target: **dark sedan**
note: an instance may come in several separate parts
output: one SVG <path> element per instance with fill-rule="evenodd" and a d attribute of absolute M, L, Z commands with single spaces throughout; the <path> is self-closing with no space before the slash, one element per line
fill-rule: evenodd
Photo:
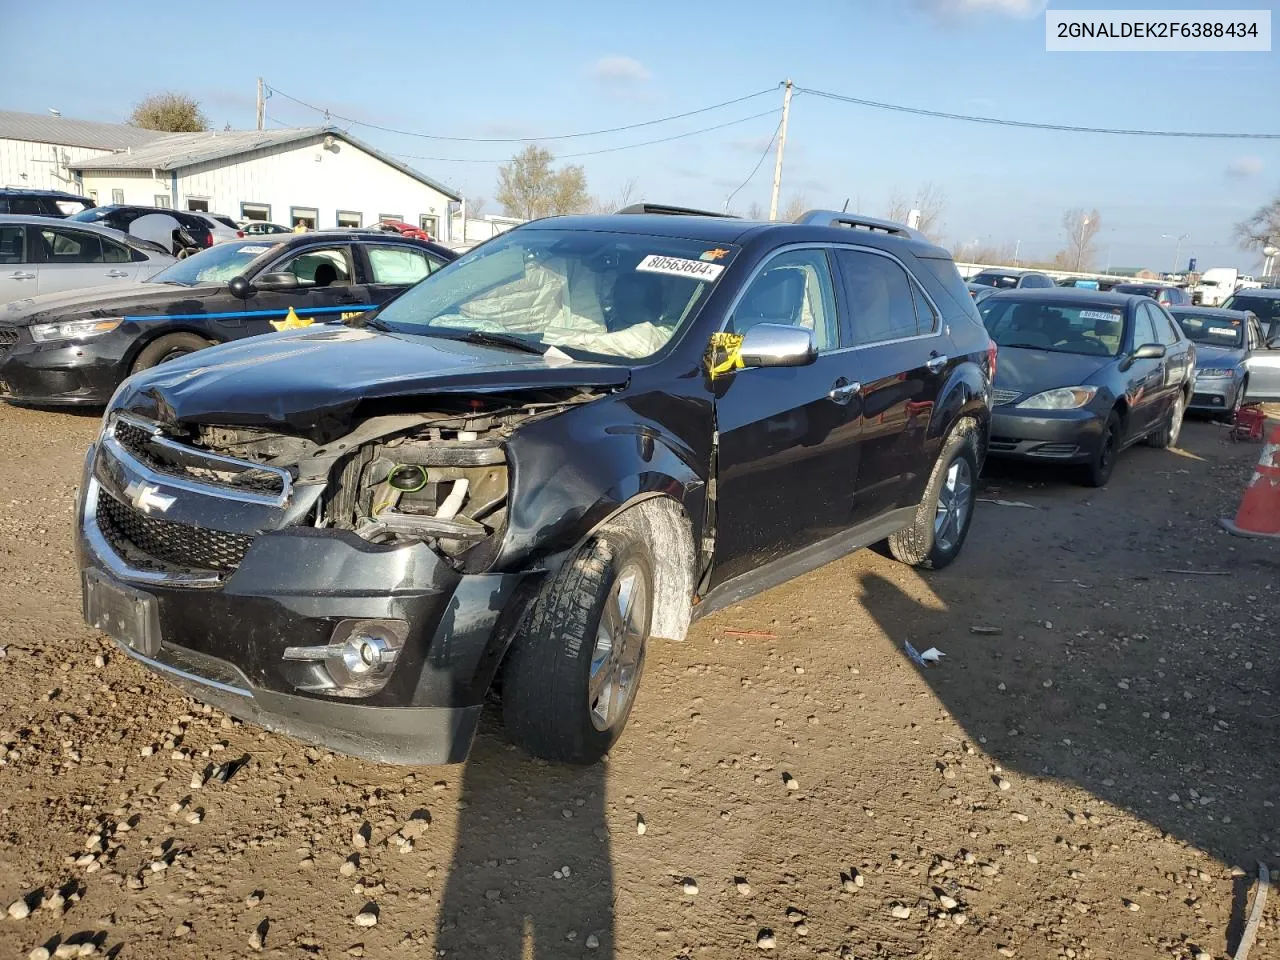
<path fill-rule="evenodd" d="M 1167 312 L 1148 297 L 1059 288 L 1052 290 L 1021 290 L 1001 292 L 986 299 L 979 308 L 990 336 L 999 346 L 990 455 L 1075 465 L 1083 483 L 1097 487 L 1107 483 L 1121 449 L 1143 440 L 1159 448 L 1176 444 L 1194 380 L 1195 349 Z"/>
<path fill-rule="evenodd" d="M 1165 284 L 1153 283 L 1126 283 L 1113 286 L 1112 292 L 1120 294 L 1130 294 L 1150 297 L 1166 308 L 1177 306 L 1191 305 L 1193 299 L 1185 289 Z"/>
<path fill-rule="evenodd" d="M 0 311 L 0 397 L 14 403 L 103 405 L 127 376 L 191 352 L 223 342 L 327 320 L 337 320 L 381 306 L 457 255 L 446 247 L 397 236 L 356 231 L 329 231 L 274 238 L 229 241 L 174 264 L 146 281 L 109 289 L 95 288 L 14 301 Z"/>
<path fill-rule="evenodd" d="M 1052 288 L 1055 282 L 1045 274 L 1035 272 L 1012 269 L 1007 270 L 989 269 L 981 272 L 968 279 L 970 283 L 1000 289 Z"/>

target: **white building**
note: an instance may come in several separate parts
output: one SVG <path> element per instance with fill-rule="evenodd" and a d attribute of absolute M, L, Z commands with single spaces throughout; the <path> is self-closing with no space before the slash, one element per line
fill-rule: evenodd
<path fill-rule="evenodd" d="M 100 204 L 127 203 L 221 213 L 236 219 L 266 220 L 293 227 L 302 222 L 309 228 L 358 227 L 389 219 L 413 223 L 444 242 L 452 241 L 453 206 L 462 200 L 456 192 L 334 127 L 315 127 L 272 130 L 165 134 L 148 143 L 112 153 L 75 160 L 68 165 L 79 176 L 83 192 Z"/>
<path fill-rule="evenodd" d="M 140 147 L 166 135 L 154 131 L 123 125 L 69 119 L 59 116 L 0 111 L 0 186 L 63 191 L 79 194 L 81 187 L 72 167 L 75 163 L 118 150 Z"/>
<path fill-rule="evenodd" d="M 478 244 L 527 221 L 519 218 L 490 214 L 474 217 L 466 213 L 466 207 L 464 203 L 459 210 L 455 211 L 452 218 L 452 235 L 455 245 L 459 248 Z"/>

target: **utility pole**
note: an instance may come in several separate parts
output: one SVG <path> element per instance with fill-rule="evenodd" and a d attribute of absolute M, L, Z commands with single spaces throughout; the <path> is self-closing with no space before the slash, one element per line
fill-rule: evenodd
<path fill-rule="evenodd" d="M 264 85 L 263 79 L 260 76 L 257 80 L 256 115 L 256 129 L 260 131 L 264 129 L 265 108 Z"/>
<path fill-rule="evenodd" d="M 1014 262 L 1013 266 L 1017 267 L 1019 263 L 1020 245 L 1021 242 L 1019 238 L 1015 244 Z"/>
<path fill-rule="evenodd" d="M 769 220 L 776 221 L 777 219 L 783 160 L 793 83 L 788 78 L 785 82 L 785 88 L 781 124 L 780 124 L 771 197 Z"/>
<path fill-rule="evenodd" d="M 1090 222 L 1089 216 L 1082 217 L 1078 243 L 1077 244 L 1075 267 L 1075 271 L 1079 272 L 1081 268 L 1084 251 L 1084 238 L 1085 230 Z"/>

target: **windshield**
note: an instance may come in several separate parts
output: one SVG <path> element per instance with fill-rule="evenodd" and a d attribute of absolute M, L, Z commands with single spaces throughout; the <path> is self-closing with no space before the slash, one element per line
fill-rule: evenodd
<path fill-rule="evenodd" d="M 184 260 L 179 261 L 152 277 L 146 282 L 175 284 L 189 286 L 205 283 L 224 283 L 244 273 L 252 262 L 275 249 L 277 245 L 266 242 L 226 242 L 207 249 Z"/>
<path fill-rule="evenodd" d="M 443 336 L 502 335 L 539 351 L 553 346 L 573 356 L 579 353 L 605 359 L 641 360 L 658 352 L 693 318 L 738 248 L 678 238 L 603 232 L 574 232 L 525 228 L 502 234 L 421 281 L 378 313 L 371 323 L 396 331 Z"/>
<path fill-rule="evenodd" d="M 979 308 L 989 335 L 1000 347 L 1018 347 L 1097 356 L 1115 356 L 1119 354 L 1124 334 L 1124 308 L 1119 306 L 1060 303 L 1021 300 L 1000 297 L 987 300 Z"/>
<path fill-rule="evenodd" d="M 1222 305 L 1225 309 L 1253 312 L 1265 326 L 1280 319 L 1280 297 L 1266 297 L 1243 295 L 1233 295 Z"/>
<path fill-rule="evenodd" d="M 1240 319 L 1211 315 L 1185 314 L 1175 314 L 1175 319 L 1188 338 L 1197 343 L 1227 347 L 1240 347 L 1243 342 L 1243 324 Z"/>
<path fill-rule="evenodd" d="M 1016 288 L 1020 277 L 1015 275 L 988 273 L 981 273 L 972 277 L 970 282 L 992 287 L 1004 289 Z"/>

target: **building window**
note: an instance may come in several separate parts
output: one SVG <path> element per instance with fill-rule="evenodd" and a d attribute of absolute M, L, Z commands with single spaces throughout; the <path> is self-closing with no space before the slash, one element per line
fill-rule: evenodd
<path fill-rule="evenodd" d="M 419 224 L 421 229 L 426 232 L 433 241 L 439 238 L 439 218 L 435 215 L 424 215 L 419 216 Z"/>
<path fill-rule="evenodd" d="M 113 188 L 111 192 L 112 204 L 119 205 L 124 203 L 124 191 L 120 188 Z"/>
<path fill-rule="evenodd" d="M 265 222 L 270 220 L 271 212 L 271 208 L 269 204 L 264 204 L 248 202 L 242 202 L 240 206 L 241 215 L 242 219 L 249 220 L 261 221 Z"/>
<path fill-rule="evenodd" d="M 96 204 L 98 200 L 98 190 L 89 190 L 87 193 L 88 198 Z"/>
<path fill-rule="evenodd" d="M 301 226 L 308 230 L 316 230 L 318 223 L 318 211 L 316 208 L 294 207 L 290 207 L 290 226 L 295 227 Z"/>
<path fill-rule="evenodd" d="M 403 221 L 402 215 L 396 214 L 391 214 L 381 213 L 377 216 L 380 222 L 384 222 L 393 221 L 398 223 Z"/>
<path fill-rule="evenodd" d="M 336 223 L 339 228 L 360 228 L 362 225 L 362 214 L 358 212 L 338 210 L 336 217 Z"/>
<path fill-rule="evenodd" d="M 156 194 L 154 197 L 154 206 L 167 209 L 171 208 L 171 197 L 167 194 Z"/>
<path fill-rule="evenodd" d="M 187 197 L 187 210 L 197 212 L 209 212 L 209 202 L 208 198 Z"/>

